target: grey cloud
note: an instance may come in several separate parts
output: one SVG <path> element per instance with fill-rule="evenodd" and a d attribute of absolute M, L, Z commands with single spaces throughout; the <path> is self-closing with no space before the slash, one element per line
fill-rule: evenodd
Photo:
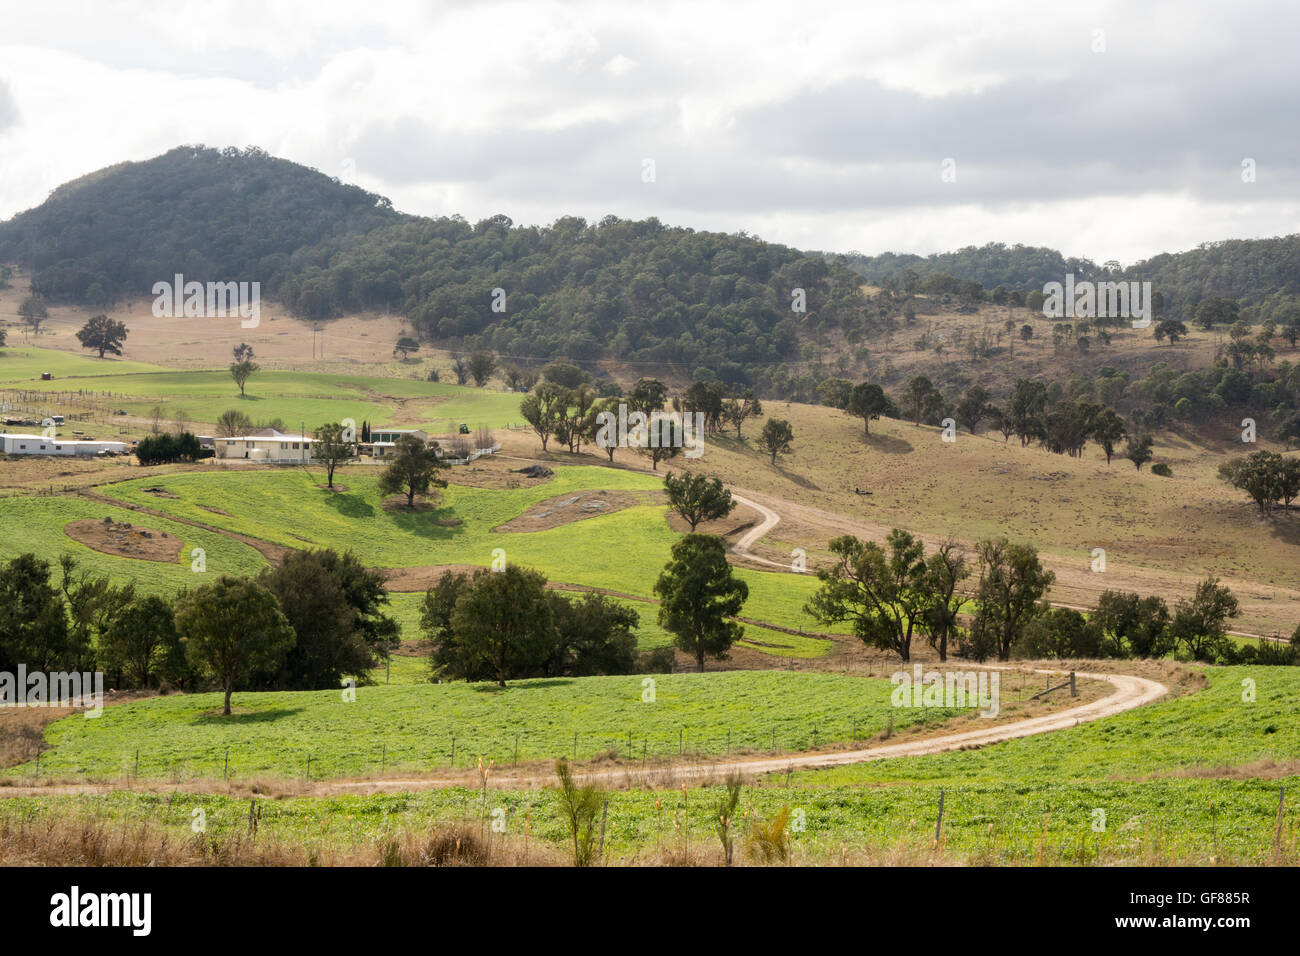
<path fill-rule="evenodd" d="M 0 80 L 0 133 L 4 132 L 11 127 L 17 125 L 19 115 L 16 103 L 9 86 L 5 81 Z"/>

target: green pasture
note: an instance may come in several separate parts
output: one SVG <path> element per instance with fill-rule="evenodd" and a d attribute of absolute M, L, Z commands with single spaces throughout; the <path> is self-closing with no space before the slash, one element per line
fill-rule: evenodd
<path fill-rule="evenodd" d="M 501 391 L 413 380 L 276 370 L 260 370 L 249 379 L 242 397 L 228 370 L 160 371 L 151 366 L 117 362 L 96 367 L 94 358 L 58 367 L 59 360 L 82 358 L 43 350 L 41 355 L 10 365 L 0 359 L 0 384 L 53 392 L 80 392 L 94 401 L 137 416 L 150 416 L 156 406 L 162 408 L 164 418 L 175 419 L 183 412 L 188 421 L 213 423 L 226 409 L 239 409 L 255 421 L 279 418 L 290 428 L 305 422 L 308 429 L 347 418 L 382 425 L 395 420 L 426 426 L 435 431 L 447 431 L 449 425 L 500 427 L 520 420 L 518 395 Z M 45 364 L 54 367 L 54 381 L 38 381 Z"/>
<path fill-rule="evenodd" d="M 734 671 L 691 674 L 539 679 L 513 682 L 503 689 L 487 683 L 398 684 L 357 687 L 352 702 L 343 691 L 235 693 L 231 718 L 220 716 L 221 694 L 175 695 L 108 707 L 96 719 L 77 714 L 48 726 L 45 737 L 52 749 L 42 756 L 40 773 L 58 776 L 112 777 L 134 769 L 138 749 L 140 777 L 221 777 L 229 748 L 231 774 L 242 777 L 266 774 L 289 778 L 306 775 L 309 754 L 314 778 L 363 774 L 386 766 L 422 770 L 452 766 L 465 767 L 481 756 L 501 763 L 513 761 L 516 733 L 519 759 L 550 759 L 565 754 L 583 759 L 614 750 L 637 758 L 693 752 L 800 750 L 816 745 L 879 733 L 889 720 L 900 729 L 917 722 L 947 719 L 952 712 L 892 708 L 889 681 L 835 674 L 773 671 Z M 8 770 L 11 777 L 35 774 L 34 764 Z M 642 700 L 651 686 L 654 700 Z"/>

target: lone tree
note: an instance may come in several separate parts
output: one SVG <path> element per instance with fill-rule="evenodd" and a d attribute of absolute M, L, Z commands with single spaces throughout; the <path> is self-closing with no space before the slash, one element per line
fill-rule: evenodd
<path fill-rule="evenodd" d="M 757 443 L 759 448 L 770 455 L 772 465 L 775 466 L 777 454 L 787 454 L 792 451 L 793 431 L 789 421 L 769 418 L 765 424 Z"/>
<path fill-rule="evenodd" d="M 409 336 L 403 336 L 398 338 L 394 348 L 394 355 L 400 353 L 403 360 L 407 358 L 409 353 L 418 351 L 420 347 L 419 342 L 415 339 Z"/>
<path fill-rule="evenodd" d="M 357 445 L 351 429 L 346 429 L 339 423 L 331 423 L 322 426 L 315 431 L 312 452 L 314 458 L 325 466 L 327 473 L 327 486 L 333 490 L 333 478 L 338 465 L 357 458 Z"/>
<path fill-rule="evenodd" d="M 1182 599 L 1176 605 L 1170 627 L 1170 634 L 1176 644 L 1184 648 L 1197 661 L 1214 661 L 1224 651 L 1231 647 L 1226 631 L 1227 620 L 1239 616 L 1239 604 L 1228 588 L 1212 577 L 1198 584 L 1195 594 L 1190 600 Z"/>
<path fill-rule="evenodd" d="M 471 354 L 468 363 L 468 371 L 477 387 L 483 387 L 497 370 L 497 362 L 495 357 L 491 352 L 483 351 L 477 351 Z"/>
<path fill-rule="evenodd" d="M 737 504 L 719 478 L 682 472 L 665 475 L 664 484 L 670 506 L 689 524 L 691 532 L 695 532 L 699 523 L 725 517 L 733 511 Z"/>
<path fill-rule="evenodd" d="M 23 321 L 31 330 L 32 334 L 36 335 L 40 334 L 40 326 L 49 317 L 48 309 L 42 297 L 37 296 L 31 296 L 24 300 L 19 309 L 19 314 Z"/>
<path fill-rule="evenodd" d="M 449 621 L 461 654 L 471 661 L 481 661 L 498 685 L 504 687 L 508 679 L 529 676 L 546 660 L 552 650 L 554 628 L 552 607 L 546 596 L 544 576 L 539 572 L 510 565 L 501 571 L 481 570 L 475 572 L 465 592 L 458 597 Z"/>
<path fill-rule="evenodd" d="M 379 490 L 386 495 L 401 493 L 407 495 L 407 508 L 413 508 L 416 495 L 426 495 L 431 487 L 446 488 L 447 481 L 438 475 L 438 471 L 450 467 L 437 456 L 437 442 L 426 443 L 413 435 L 401 435 L 395 444 L 395 458 L 382 472 L 379 479 Z"/>
<path fill-rule="evenodd" d="M 253 374 L 260 370 L 260 366 L 248 358 L 232 363 L 230 367 L 230 373 L 240 389 L 241 397 L 244 397 L 246 383 Z"/>
<path fill-rule="evenodd" d="M 971 641 L 976 659 L 982 659 L 990 651 L 996 651 L 999 660 L 1008 660 L 1013 646 L 1030 620 L 1039 612 L 1038 602 L 1055 580 L 1054 572 L 1043 569 L 1035 548 L 1031 545 L 1014 544 L 1004 538 L 979 542 L 976 547 L 980 563 L 979 581 L 976 592 L 977 611 L 971 625 Z"/>
<path fill-rule="evenodd" d="M 76 336 L 84 348 L 97 351 L 101 360 L 107 352 L 122 356 L 122 346 L 128 334 L 128 330 L 122 321 L 109 319 L 106 315 L 100 314 L 89 319 L 84 327 L 77 332 Z"/>
<path fill-rule="evenodd" d="M 1134 463 L 1136 469 L 1140 471 L 1143 465 L 1153 459 L 1153 439 L 1149 434 L 1142 433 L 1129 435 L 1124 454 L 1127 459 Z"/>
<path fill-rule="evenodd" d="M 871 541 L 863 542 L 850 535 L 839 536 L 830 542 L 830 550 L 838 559 L 837 564 L 818 570 L 821 587 L 806 603 L 805 610 L 823 624 L 852 622 L 856 636 L 866 645 L 898 653 L 903 661 L 909 661 L 912 638 L 917 630 L 925 627 L 931 600 L 923 543 L 902 529 L 892 529 L 886 540 L 886 549 Z"/>
<path fill-rule="evenodd" d="M 1127 428 L 1124 421 L 1112 408 L 1107 407 L 1098 413 L 1093 422 L 1092 436 L 1101 446 L 1105 454 L 1108 467 L 1110 463 L 1118 442 L 1127 435 Z"/>
<path fill-rule="evenodd" d="M 541 440 L 542 450 L 546 451 L 549 440 L 555 432 L 562 416 L 567 413 L 569 402 L 569 390 L 551 382 L 543 382 L 520 402 L 520 413 Z"/>
<path fill-rule="evenodd" d="M 236 686 L 245 683 L 258 673 L 275 669 L 296 642 L 296 635 L 281 610 L 274 594 L 254 581 L 223 575 L 214 583 L 202 586 L 180 599 L 176 610 L 175 625 L 190 658 L 200 670 L 215 680 L 224 693 L 223 716 L 231 715 L 231 695 Z"/>
<path fill-rule="evenodd" d="M 683 536 L 673 547 L 670 560 L 656 581 L 654 592 L 661 600 L 658 623 L 675 636 L 677 648 L 696 656 L 700 673 L 704 671 L 706 654 L 724 660 L 731 646 L 743 636 L 743 626 L 728 619 L 739 613 L 748 595 L 748 584 L 733 576 L 723 541 L 712 535 L 694 533 Z"/>
<path fill-rule="evenodd" d="M 639 452 L 649 456 L 652 461 L 652 469 L 657 471 L 658 462 L 676 457 L 682 453 L 685 436 L 680 420 L 668 415 L 659 415 L 650 419 L 647 428 L 647 438 L 645 443 L 638 448 Z M 692 441 L 700 441 L 702 436 L 692 435 Z"/>
<path fill-rule="evenodd" d="M 878 418 L 889 409 L 890 403 L 882 388 L 878 384 L 864 382 L 856 386 L 851 390 L 845 409 L 849 414 L 864 419 L 864 433 L 869 434 L 869 421 Z"/>
<path fill-rule="evenodd" d="M 745 420 L 751 417 L 762 415 L 762 404 L 751 391 L 738 398 L 729 398 L 724 401 L 722 409 L 722 419 L 736 426 L 737 440 L 742 440 L 742 427 Z"/>
<path fill-rule="evenodd" d="M 239 409 L 229 409 L 220 414 L 217 420 L 217 434 L 223 437 L 233 437 L 243 435 L 252 428 L 252 422 L 248 415 Z"/>
<path fill-rule="evenodd" d="M 236 363 L 250 360 L 254 358 L 254 351 L 252 346 L 246 343 L 242 342 L 234 347 L 232 351 L 234 359 Z"/>
<path fill-rule="evenodd" d="M 469 363 L 464 357 L 457 355 L 452 362 L 452 369 L 457 381 L 457 384 L 462 386 L 466 384 L 470 377 L 470 368 Z"/>

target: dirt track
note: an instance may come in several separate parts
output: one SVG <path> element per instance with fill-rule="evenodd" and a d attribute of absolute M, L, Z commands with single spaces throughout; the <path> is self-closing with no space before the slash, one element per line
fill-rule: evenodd
<path fill-rule="evenodd" d="M 576 773 L 578 780 L 616 786 L 679 786 L 685 783 L 703 784 L 735 773 L 748 777 L 769 773 L 814 769 L 960 750 L 1061 730 L 1113 715 L 1153 702 L 1168 693 L 1168 687 L 1156 681 L 1131 675 L 1079 672 L 1080 678 L 1104 681 L 1115 687 L 1115 692 L 1103 698 L 1052 714 L 932 737 L 851 750 L 801 753 L 734 760 L 684 761 L 650 768 L 624 767 Z M 302 785 L 295 793 L 312 796 L 435 789 L 476 785 L 471 771 L 458 774 L 394 779 L 368 779 L 320 782 Z M 0 799 L 7 797 L 106 792 L 125 789 L 175 789 L 174 785 L 145 781 L 138 784 L 84 784 L 0 787 Z M 554 784 L 554 775 L 504 770 L 489 779 L 488 786 L 494 789 L 530 789 Z M 203 790 L 201 781 L 186 789 Z M 1046 675 L 1059 671 L 1038 670 Z"/>

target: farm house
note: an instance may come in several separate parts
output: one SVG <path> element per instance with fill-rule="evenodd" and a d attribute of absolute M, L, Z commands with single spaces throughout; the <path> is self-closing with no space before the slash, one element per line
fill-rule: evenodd
<path fill-rule="evenodd" d="M 92 456 L 102 453 L 123 454 L 127 453 L 128 447 L 125 443 L 116 441 L 78 440 L 66 440 L 58 438 L 50 438 L 37 434 L 13 433 L 1 433 L 0 438 L 0 452 L 10 455 L 75 456 L 79 457 Z"/>
<path fill-rule="evenodd" d="M 272 462 L 289 463 L 308 461 L 313 458 L 312 445 L 313 439 L 302 435 L 273 432 L 268 435 L 254 435 L 217 438 L 214 442 L 216 457 L 220 459 L 241 459 Z"/>

